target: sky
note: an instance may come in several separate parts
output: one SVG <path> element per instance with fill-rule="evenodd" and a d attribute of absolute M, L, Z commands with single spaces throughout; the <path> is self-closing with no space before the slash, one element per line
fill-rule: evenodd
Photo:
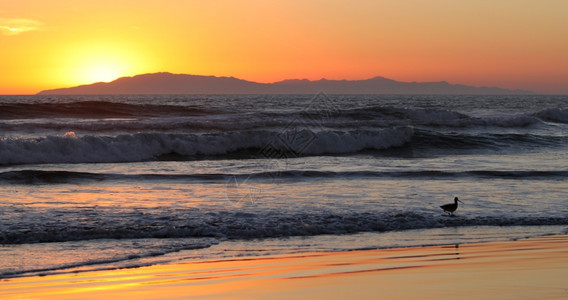
<path fill-rule="evenodd" d="M 400 81 L 446 81 L 460 84 L 533 90 L 538 93 L 568 94 L 568 1 L 560 0 L 321 0 L 245 1 L 215 0 L 159 0 L 87 0 L 0 0 L 0 94 L 32 94 L 47 89 L 81 85 L 145 73 L 164 72 L 235 77 L 258 82 L 273 82 L 291 78 L 318 80 L 322 78 L 355 80 L 381 76 Z"/>

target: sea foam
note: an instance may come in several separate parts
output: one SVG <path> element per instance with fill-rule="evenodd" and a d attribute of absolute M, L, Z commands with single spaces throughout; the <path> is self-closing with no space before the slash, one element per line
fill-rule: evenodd
<path fill-rule="evenodd" d="M 347 153 L 360 151 L 364 149 L 384 149 L 401 146 L 410 140 L 413 134 L 412 128 L 394 128 L 385 130 L 340 132 L 326 131 L 313 131 L 308 129 L 281 131 L 282 132 L 260 131 L 232 132 L 213 134 L 181 134 L 147 133 L 126 134 L 115 136 L 95 136 L 91 135 L 79 136 L 73 132 L 60 136 L 48 136 L 44 138 L 0 138 L 0 162 L 4 164 L 48 163 L 89 163 L 112 162 L 131 162 L 151 160 L 170 154 L 189 157 L 200 155 L 222 155 L 244 150 L 261 155 L 261 149 L 269 147 L 281 152 L 297 155 L 308 155 L 332 153 Z"/>

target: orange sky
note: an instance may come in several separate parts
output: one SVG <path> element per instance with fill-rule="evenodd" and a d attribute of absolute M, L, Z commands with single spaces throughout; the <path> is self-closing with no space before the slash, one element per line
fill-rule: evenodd
<path fill-rule="evenodd" d="M 118 0 L 21 0 L 0 0 L 0 94 L 27 94 L 46 89 L 113 80 L 118 77 L 160 71 L 204 75 L 231 76 L 261 82 L 271 82 L 289 78 L 365 79 L 379 75 L 401 81 L 446 81 L 477 86 L 493 86 L 527 89 L 542 93 L 568 93 L 568 0 L 428 0 L 376 0 L 280 1 L 260 0 L 256 1 L 208 0 L 201 1 L 145 0 L 130 1 Z"/>

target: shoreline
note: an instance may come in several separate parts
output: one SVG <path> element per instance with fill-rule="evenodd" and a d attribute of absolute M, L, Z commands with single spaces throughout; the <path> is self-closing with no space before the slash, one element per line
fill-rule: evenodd
<path fill-rule="evenodd" d="M 52 298 L 63 299 L 121 297 L 144 299 L 203 298 L 214 299 L 219 298 L 276 299 L 325 297 L 334 299 L 379 297 L 384 298 L 453 298 L 457 297 L 510 298 L 514 297 L 555 298 L 568 297 L 568 236 L 564 234 L 510 241 L 434 246 L 349 251 L 345 252 L 319 252 L 200 261 L 186 261 L 128 269 L 59 274 L 42 277 L 20 277 L 0 280 L 0 299 L 39 299 Z"/>

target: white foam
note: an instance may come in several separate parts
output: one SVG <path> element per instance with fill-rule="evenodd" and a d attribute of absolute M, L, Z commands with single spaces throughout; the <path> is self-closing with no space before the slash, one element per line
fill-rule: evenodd
<path fill-rule="evenodd" d="M 46 163 L 84 163 L 107 162 L 134 162 L 154 159 L 162 155 L 175 154 L 184 156 L 207 155 L 220 155 L 248 149 L 261 149 L 268 146 L 274 147 L 282 151 L 294 151 L 306 155 L 329 153 L 346 153 L 355 152 L 365 149 L 383 149 L 400 146 L 409 141 L 413 133 L 412 128 L 396 128 L 375 131 L 332 132 L 328 131 L 315 132 L 308 129 L 304 129 L 300 131 L 291 130 L 278 132 L 268 131 L 255 131 L 233 132 L 214 134 L 179 134 L 147 133 L 127 134 L 115 136 L 96 136 L 90 135 L 80 136 L 73 132 L 69 132 L 62 136 L 48 136 L 44 138 L 8 138 L 0 139 L 0 162 L 7 164 Z"/>

